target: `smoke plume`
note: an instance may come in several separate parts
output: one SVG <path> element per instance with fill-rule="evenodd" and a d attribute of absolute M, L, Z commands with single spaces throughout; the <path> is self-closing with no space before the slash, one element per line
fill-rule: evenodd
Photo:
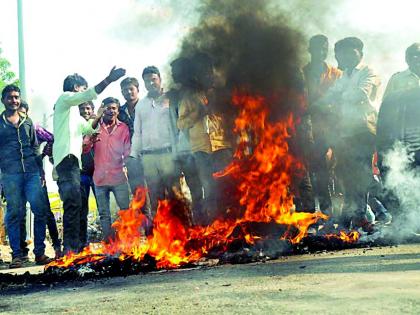
<path fill-rule="evenodd" d="M 420 215 L 419 217 L 420 193 L 418 187 L 420 187 L 420 176 L 419 171 L 412 167 L 414 156 L 408 153 L 404 145 L 398 142 L 394 146 L 394 148 L 384 157 L 384 165 L 390 169 L 385 179 L 385 188 L 393 192 L 398 199 L 399 203 L 398 213 L 395 213 L 393 225 L 396 239 L 402 239 L 407 238 L 420 229 Z"/>

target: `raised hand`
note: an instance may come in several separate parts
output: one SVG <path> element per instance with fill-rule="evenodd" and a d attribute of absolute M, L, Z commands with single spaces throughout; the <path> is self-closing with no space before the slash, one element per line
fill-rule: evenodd
<path fill-rule="evenodd" d="M 125 69 L 121 68 L 116 68 L 116 66 L 114 66 L 111 70 L 107 78 L 107 79 L 110 83 L 116 81 L 125 75 L 126 71 Z"/>

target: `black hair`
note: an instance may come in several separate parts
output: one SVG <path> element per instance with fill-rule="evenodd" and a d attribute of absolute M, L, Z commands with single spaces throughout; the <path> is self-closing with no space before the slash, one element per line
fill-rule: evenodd
<path fill-rule="evenodd" d="M 93 102 L 94 101 L 88 101 L 86 102 L 85 102 L 81 104 L 78 105 L 79 108 L 83 105 L 87 104 L 91 106 L 92 110 L 94 110 L 95 106 Z"/>
<path fill-rule="evenodd" d="M 118 105 L 119 108 L 120 104 L 119 100 L 113 97 L 108 97 L 106 98 L 102 101 L 103 106 L 104 105 L 106 105 L 114 103 Z"/>
<path fill-rule="evenodd" d="M 5 99 L 6 95 L 11 92 L 18 92 L 20 95 L 21 91 L 20 88 L 18 86 L 11 84 L 6 86 L 5 86 L 3 90 L 2 91 L 2 99 Z"/>
<path fill-rule="evenodd" d="M 79 74 L 75 73 L 76 74 L 68 75 L 65 79 L 63 85 L 63 91 L 66 92 L 74 92 L 74 87 L 77 86 L 86 86 L 87 88 L 88 84 L 87 81 L 81 76 Z"/>
<path fill-rule="evenodd" d="M 121 81 L 120 85 L 121 89 L 129 85 L 133 85 L 137 87 L 138 90 L 139 88 L 139 83 L 137 79 L 133 77 L 128 77 Z"/>
<path fill-rule="evenodd" d="M 21 100 L 20 107 L 25 108 L 27 113 L 29 112 L 29 106 L 27 102 L 23 100 Z"/>
<path fill-rule="evenodd" d="M 408 47 L 405 52 L 405 56 L 406 60 L 407 61 L 410 56 L 414 54 L 412 53 L 418 52 L 420 49 L 420 43 L 414 43 Z"/>
<path fill-rule="evenodd" d="M 144 69 L 142 73 L 142 77 L 144 80 L 144 76 L 147 74 L 157 74 L 159 77 L 160 79 L 160 73 L 159 69 L 155 66 L 149 66 L 145 68 Z"/>
<path fill-rule="evenodd" d="M 317 45 L 325 43 L 329 44 L 328 43 L 328 39 L 325 35 L 321 34 L 320 34 L 312 36 L 309 40 L 309 47 L 317 46 Z"/>
<path fill-rule="evenodd" d="M 363 53 L 363 49 L 364 45 L 362 41 L 359 38 L 355 37 L 347 37 L 335 43 L 335 47 L 334 50 L 336 51 L 346 49 L 354 49 L 358 50 L 362 55 Z"/>

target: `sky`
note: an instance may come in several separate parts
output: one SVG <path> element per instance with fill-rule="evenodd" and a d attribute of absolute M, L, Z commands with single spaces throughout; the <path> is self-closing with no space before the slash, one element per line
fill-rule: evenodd
<path fill-rule="evenodd" d="M 149 65 L 155 65 L 162 69 L 164 85 L 168 83 L 168 65 L 176 53 L 182 39 L 197 22 L 196 6 L 199 2 L 190 0 L 22 0 L 23 6 L 27 94 L 33 120 L 41 123 L 44 115 L 51 116 L 53 105 L 61 92 L 64 78 L 69 74 L 77 72 L 86 78 L 90 85 L 95 85 L 105 77 L 114 65 L 127 68 L 127 75 L 140 78 L 142 69 Z M 420 24 L 418 20 L 420 1 L 414 0 L 285 0 L 273 2 L 273 7 L 284 11 L 290 22 L 308 37 L 320 33 L 327 35 L 332 43 L 347 36 L 359 36 L 365 43 L 365 61 L 376 69 L 385 84 L 391 74 L 405 69 L 404 52 L 409 45 L 420 40 Z M 13 71 L 18 74 L 17 0 L 0 0 L 0 46 L 3 51 L 3 56 L 11 62 Z M 114 83 L 100 96 L 99 100 L 113 95 L 123 101 L 118 84 Z M 331 46 L 328 62 L 335 64 Z M 50 118 L 47 127 L 52 128 Z"/>

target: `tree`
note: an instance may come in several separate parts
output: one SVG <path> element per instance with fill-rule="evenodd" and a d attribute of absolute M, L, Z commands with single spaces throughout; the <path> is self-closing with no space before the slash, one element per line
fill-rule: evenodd
<path fill-rule="evenodd" d="M 19 85 L 19 81 L 16 77 L 15 73 L 14 72 L 10 70 L 10 62 L 6 59 L 2 57 L 2 50 L 0 47 L 0 91 L 2 91 L 5 86 L 9 84 L 14 84 Z"/>

